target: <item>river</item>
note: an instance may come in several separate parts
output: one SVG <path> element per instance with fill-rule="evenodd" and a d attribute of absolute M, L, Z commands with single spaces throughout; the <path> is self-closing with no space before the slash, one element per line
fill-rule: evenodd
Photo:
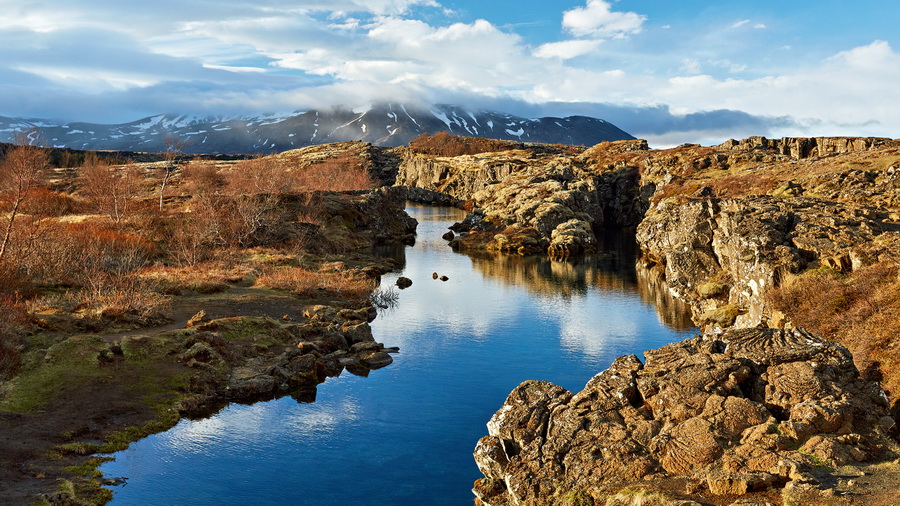
<path fill-rule="evenodd" d="M 380 315 L 372 325 L 376 341 L 401 348 L 393 364 L 361 378 L 346 372 L 319 385 L 315 403 L 301 404 L 289 397 L 250 405 L 230 405 L 212 417 L 197 421 L 182 420 L 176 427 L 137 442 L 100 468 L 106 477 L 127 477 L 127 484 L 115 487 L 113 504 L 168 505 L 174 504 L 443 505 L 472 505 L 471 485 L 480 476 L 471 454 L 476 443 L 486 432 L 485 424 L 515 386 L 527 379 L 549 380 L 575 392 L 619 356 L 655 348 L 694 334 L 684 315 L 669 305 L 659 311 L 654 301 L 666 299 L 635 276 L 633 247 L 569 263 L 522 257 L 473 257 L 453 252 L 440 237 L 451 223 L 462 218 L 461 210 L 412 206 L 407 211 L 419 221 L 417 245 L 393 253 L 405 257 L 405 268 L 382 278 L 382 286 L 391 286 L 401 274 L 413 280 L 413 286 L 400 292 L 398 306 Z M 433 271 L 450 279 L 445 282 L 431 278 Z"/>

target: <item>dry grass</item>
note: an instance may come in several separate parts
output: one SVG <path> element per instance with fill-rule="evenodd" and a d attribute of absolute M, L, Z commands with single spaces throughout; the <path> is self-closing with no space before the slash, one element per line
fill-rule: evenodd
<path fill-rule="evenodd" d="M 348 270 L 324 270 L 315 271 L 300 267 L 273 267 L 265 270 L 256 281 L 256 285 L 292 293 L 302 297 L 315 298 L 325 296 L 330 296 L 353 299 L 367 300 L 375 285 L 371 279 L 363 274 Z"/>
<path fill-rule="evenodd" d="M 6 294 L 0 294 L 0 381 L 12 377 L 18 370 L 21 364 L 21 340 L 26 333 L 30 325 L 29 317 L 18 297 Z"/>
<path fill-rule="evenodd" d="M 188 267 L 178 267 L 159 265 L 146 268 L 138 273 L 139 278 L 155 282 L 163 293 L 176 295 L 186 291 L 203 294 L 217 293 L 228 289 L 229 285 L 240 281 L 255 274 L 255 270 L 247 266 L 234 264 L 227 265 L 222 262 L 208 262 Z"/>
<path fill-rule="evenodd" d="M 882 376 L 883 388 L 895 397 L 900 393 L 900 357 L 895 351 L 900 342 L 900 279 L 898 265 L 891 263 L 883 262 L 843 276 L 823 269 L 786 280 L 782 287 L 772 290 L 768 295 L 774 308 L 790 316 L 793 324 L 842 343 L 852 351 L 858 368 L 869 378 L 877 379 Z"/>

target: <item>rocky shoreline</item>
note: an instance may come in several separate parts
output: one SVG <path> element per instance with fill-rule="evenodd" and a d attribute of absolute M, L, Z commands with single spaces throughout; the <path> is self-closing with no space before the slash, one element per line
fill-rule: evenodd
<path fill-rule="evenodd" d="M 897 449 L 890 434 L 895 427 L 883 392 L 873 383 L 861 380 L 847 349 L 800 330 L 741 329 L 714 335 L 705 335 L 645 352 L 645 363 L 632 355 L 617 359 L 610 368 L 591 379 L 582 391 L 574 394 L 548 382 L 527 381 L 515 389 L 488 423 L 488 434 L 476 444 L 475 459 L 485 477 L 475 483 L 476 503 L 495 506 L 514 504 L 601 504 L 627 486 L 637 484 L 666 491 L 669 500 L 722 501 L 756 492 L 780 491 L 767 497 L 789 504 L 837 501 L 844 492 L 835 491 L 833 475 L 843 466 L 876 460 Z"/>

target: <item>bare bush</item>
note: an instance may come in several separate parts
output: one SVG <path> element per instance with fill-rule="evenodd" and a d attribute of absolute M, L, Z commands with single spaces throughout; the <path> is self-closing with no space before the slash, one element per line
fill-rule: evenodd
<path fill-rule="evenodd" d="M 115 167 L 103 162 L 93 161 L 82 167 L 79 175 L 81 191 L 91 202 L 97 212 L 107 215 L 117 224 L 127 217 L 134 200 L 137 196 L 140 179 L 139 169 L 135 166 Z"/>

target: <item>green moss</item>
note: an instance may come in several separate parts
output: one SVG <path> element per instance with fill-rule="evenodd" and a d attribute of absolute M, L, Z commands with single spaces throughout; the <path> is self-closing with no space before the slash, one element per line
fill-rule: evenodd
<path fill-rule="evenodd" d="M 113 460 L 111 457 L 97 457 L 89 460 L 79 465 L 69 466 L 62 469 L 64 471 L 73 475 L 99 479 L 102 478 L 102 474 L 98 468 L 102 463 Z"/>
<path fill-rule="evenodd" d="M 46 405 L 51 401 L 64 393 L 66 389 L 86 384 L 99 378 L 105 374 L 100 365 L 99 358 L 101 351 L 108 350 L 108 346 L 100 336 L 74 336 L 50 347 L 43 356 L 43 361 L 30 363 L 20 375 L 9 383 L 8 393 L 0 404 L 0 409 L 18 413 L 34 411 Z"/>
<path fill-rule="evenodd" d="M 247 340 L 258 334 L 261 334 L 281 326 L 270 318 L 252 317 L 248 317 L 230 321 L 224 324 L 225 328 L 222 334 L 223 338 L 230 341 L 239 340 Z"/>
<path fill-rule="evenodd" d="M 106 438 L 106 442 L 98 448 L 98 453 L 113 453 L 124 450 L 133 442 L 144 438 L 150 435 L 165 431 L 174 426 L 180 418 L 177 412 L 171 414 L 163 419 L 155 420 L 146 423 L 140 427 L 129 427 L 113 434 Z"/>
<path fill-rule="evenodd" d="M 595 502 L 592 496 L 588 493 L 584 491 L 569 491 L 564 497 L 565 503 L 571 506 L 594 506 Z"/>
<path fill-rule="evenodd" d="M 173 353 L 181 339 L 183 333 L 164 334 L 151 336 L 129 336 L 124 338 L 120 344 L 124 356 L 129 362 L 136 363 L 150 363 Z"/>
<path fill-rule="evenodd" d="M 62 454 L 66 454 L 84 456 L 90 455 L 95 453 L 99 450 L 99 446 L 95 444 L 89 443 L 78 442 L 76 443 L 69 443 L 57 446 L 55 450 Z"/>

